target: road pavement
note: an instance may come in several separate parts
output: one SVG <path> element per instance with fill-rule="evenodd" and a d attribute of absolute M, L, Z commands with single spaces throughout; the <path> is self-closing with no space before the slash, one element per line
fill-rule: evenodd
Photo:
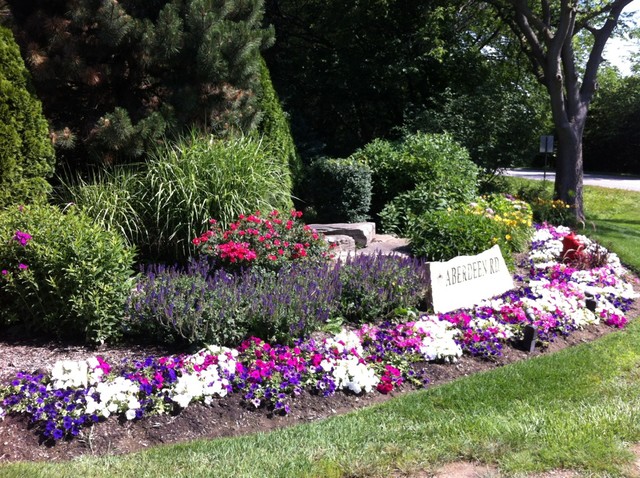
<path fill-rule="evenodd" d="M 584 173 L 584 179 L 583 181 L 585 185 L 596 186 L 608 188 L 620 189 L 640 192 L 640 177 L 627 176 L 602 175 L 598 174 Z M 552 171 L 547 171 L 545 176 L 544 170 L 538 170 L 521 168 L 505 170 L 504 174 L 508 176 L 522 177 L 528 179 L 541 180 L 545 179 L 551 181 L 555 181 L 555 173 Z"/>

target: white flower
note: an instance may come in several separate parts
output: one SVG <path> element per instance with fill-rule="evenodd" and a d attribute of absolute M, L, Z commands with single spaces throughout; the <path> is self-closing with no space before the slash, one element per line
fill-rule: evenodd
<path fill-rule="evenodd" d="M 420 348 L 420 352 L 427 361 L 442 359 L 446 361 L 456 361 L 462 354 L 462 349 L 455 341 L 455 337 L 461 332 L 454 325 L 447 321 L 443 320 L 439 320 L 437 316 L 423 316 L 417 321 L 413 325 L 414 330 L 424 335 Z"/>
<path fill-rule="evenodd" d="M 215 346 L 211 346 L 187 358 L 184 363 L 199 366 L 191 371 L 186 370 L 181 374 L 168 392 L 168 397 L 184 409 L 194 400 L 202 400 L 207 404 L 212 403 L 213 396 L 222 397 L 226 396 L 229 382 L 220 371 L 223 370 L 228 373 L 235 372 L 237 352 Z M 213 362 L 205 368 L 200 367 L 205 364 L 206 358 L 212 354 L 208 352 L 220 353 Z"/>
<path fill-rule="evenodd" d="M 350 356 L 347 358 L 342 358 L 335 361 L 332 372 L 336 388 L 346 388 L 358 394 L 363 391 L 369 393 L 379 382 L 379 377 L 377 377 L 374 370 L 365 364 L 360 362 L 358 358 L 354 356 Z"/>
<path fill-rule="evenodd" d="M 362 345 L 360 339 L 356 333 L 352 331 L 347 331 L 346 329 L 342 329 L 340 333 L 331 338 L 326 339 L 324 343 L 324 347 L 326 351 L 336 350 L 339 354 L 346 353 L 350 353 L 354 350 L 357 355 L 361 356 L 363 352 Z"/>
<path fill-rule="evenodd" d="M 54 389 L 64 389 L 68 387 L 73 388 L 85 388 L 88 383 L 88 366 L 86 361 L 61 360 L 55 363 L 51 373 L 52 384 Z"/>

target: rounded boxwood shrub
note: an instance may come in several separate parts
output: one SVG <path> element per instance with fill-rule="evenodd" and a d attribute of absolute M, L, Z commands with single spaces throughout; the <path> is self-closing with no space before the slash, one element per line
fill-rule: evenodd
<path fill-rule="evenodd" d="M 359 222 L 367 220 L 371 204 L 372 188 L 372 177 L 371 170 L 367 164 L 350 159 L 336 159 L 322 158 L 313 162 L 309 168 L 308 183 L 308 193 L 316 215 L 316 220 L 323 222 Z"/>
<path fill-rule="evenodd" d="M 489 248 L 494 244 L 501 242 L 502 230 L 500 224 L 486 216 L 471 213 L 465 210 L 445 210 L 432 212 L 413 219 L 409 227 L 410 246 L 413 254 L 418 257 L 422 257 L 430 261 L 447 261 L 457 256 L 478 254 Z M 503 245 L 501 244 L 502 251 L 506 252 Z"/>
<path fill-rule="evenodd" d="M 24 337 L 44 336 L 95 343 L 114 342 L 120 338 L 125 304 L 132 285 L 133 250 L 125 246 L 122 239 L 117 233 L 105 231 L 75 207 L 70 207 L 64 212 L 57 207 L 46 205 L 15 206 L 0 212 L 0 325 Z"/>
<path fill-rule="evenodd" d="M 0 208 L 11 204 L 43 199 L 51 187 L 45 179 L 53 174 L 55 158 L 53 147 L 48 137 L 48 125 L 43 115 L 40 102 L 29 90 L 29 77 L 26 69 L 10 30 L 0 26 Z"/>
<path fill-rule="evenodd" d="M 378 215 L 387 204 L 402 194 L 411 192 L 412 206 L 425 210 L 432 210 L 438 207 L 447 207 L 457 203 L 466 203 L 473 199 L 477 193 L 477 184 L 478 168 L 469 158 L 467 150 L 456 142 L 447 134 L 433 134 L 415 133 L 395 142 L 375 140 L 350 157 L 366 164 L 372 169 L 373 191 L 371 213 Z M 395 207 L 400 207 L 403 201 L 401 199 Z M 418 215 L 423 211 L 414 211 Z"/>

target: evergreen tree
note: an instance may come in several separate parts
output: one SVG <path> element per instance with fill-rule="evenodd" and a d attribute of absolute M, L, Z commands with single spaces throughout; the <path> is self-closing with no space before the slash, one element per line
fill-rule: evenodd
<path fill-rule="evenodd" d="M 134 160 L 165 134 L 193 126 L 222 134 L 236 130 L 248 131 L 254 128 L 259 118 L 257 100 L 260 78 L 259 50 L 272 43 L 273 31 L 261 27 L 264 0 L 150 0 L 143 2 L 131 0 L 7 0 L 12 12 L 16 37 L 33 76 L 36 89 L 43 102 L 45 114 L 53 125 L 55 144 L 62 150 L 65 161 L 77 166 L 88 160 L 93 163 L 112 164 Z"/>
<path fill-rule="evenodd" d="M 0 209 L 12 203 L 22 203 L 44 198 L 50 187 L 46 178 L 52 175 L 55 161 L 54 151 L 48 136 L 48 128 L 40 103 L 29 90 L 29 76 L 11 32 L 7 28 L 0 26 Z"/>
<path fill-rule="evenodd" d="M 261 70 L 261 83 L 260 106 L 262 117 L 259 130 L 267 144 L 267 148 L 283 161 L 283 170 L 289 170 L 294 186 L 300 186 L 302 179 L 302 163 L 293 140 L 288 120 L 283 110 L 278 96 L 273 86 L 268 68 L 265 61 L 261 58 L 260 66 Z"/>

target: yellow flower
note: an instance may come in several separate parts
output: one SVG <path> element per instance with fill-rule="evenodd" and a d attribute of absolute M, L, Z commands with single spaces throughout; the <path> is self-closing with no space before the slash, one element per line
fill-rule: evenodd
<path fill-rule="evenodd" d="M 508 241 L 509 241 L 513 238 L 512 237 L 510 234 L 506 234 L 508 235 L 505 235 L 505 239 Z"/>

